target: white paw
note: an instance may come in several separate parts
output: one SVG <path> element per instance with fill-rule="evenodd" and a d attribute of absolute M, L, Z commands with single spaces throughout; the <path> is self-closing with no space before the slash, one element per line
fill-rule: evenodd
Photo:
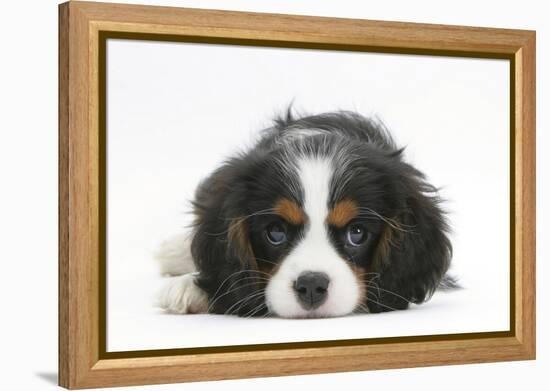
<path fill-rule="evenodd" d="M 158 295 L 158 306 L 171 313 L 187 314 L 190 313 L 203 313 L 207 312 L 208 306 L 208 296 L 203 290 L 196 285 L 195 281 L 198 273 L 189 273 L 182 276 L 173 277 L 168 280 Z"/>
<path fill-rule="evenodd" d="M 160 269 L 161 274 L 167 276 L 178 276 L 197 271 L 196 270 L 191 253 L 191 237 L 189 233 L 183 233 L 174 236 L 162 242 L 154 255 Z"/>

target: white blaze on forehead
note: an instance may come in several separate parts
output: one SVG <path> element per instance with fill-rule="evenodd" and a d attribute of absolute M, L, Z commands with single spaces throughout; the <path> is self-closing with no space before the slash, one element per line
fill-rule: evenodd
<path fill-rule="evenodd" d="M 330 158 L 313 157 L 311 158 L 303 158 L 298 161 L 298 173 L 304 195 L 304 210 L 308 217 L 310 222 L 309 227 L 313 231 L 309 234 L 321 234 L 326 235 L 324 228 L 324 223 L 328 213 L 328 206 L 330 191 L 330 182 L 333 174 L 333 170 Z M 321 230 L 324 232 L 315 232 Z"/>
<path fill-rule="evenodd" d="M 331 242 L 327 229 L 326 220 L 329 210 L 328 206 L 332 176 L 334 171 L 330 157 L 302 157 L 295 163 L 304 199 L 303 209 L 307 217 L 307 223 L 304 229 L 303 238 L 297 243 L 295 248 L 281 261 L 280 266 L 275 274 L 270 280 L 266 288 L 266 301 L 270 311 L 284 317 L 337 316 L 348 314 L 354 310 L 360 299 L 360 288 L 353 272 L 349 266 L 336 250 Z M 298 301 L 293 288 L 297 278 L 304 272 L 323 272 L 329 276 L 328 298 L 318 309 L 310 311 L 303 309 Z"/>

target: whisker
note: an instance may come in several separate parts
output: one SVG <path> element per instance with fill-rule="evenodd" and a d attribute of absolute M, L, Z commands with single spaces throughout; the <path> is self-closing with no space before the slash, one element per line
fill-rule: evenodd
<path fill-rule="evenodd" d="M 376 299 L 376 300 L 380 300 L 380 299 L 379 295 L 375 294 L 377 293 L 373 291 L 367 291 L 367 292 L 365 296 L 366 298 L 370 297 Z"/>
<path fill-rule="evenodd" d="M 392 291 L 378 287 L 377 285 L 376 288 L 380 291 L 386 292 L 391 294 L 411 304 L 415 304 L 413 302 L 398 294 Z"/>
<path fill-rule="evenodd" d="M 216 297 L 214 295 L 213 298 L 214 299 L 210 304 L 207 311 L 208 312 L 212 309 L 215 303 L 221 298 L 229 294 L 238 290 L 246 287 L 251 286 L 257 285 L 256 281 L 251 283 L 245 284 L 237 287 L 233 289 L 226 291 L 222 294 Z"/>
<path fill-rule="evenodd" d="M 269 209 L 265 209 L 254 212 L 248 215 L 235 217 L 236 218 L 226 218 L 225 220 L 231 221 L 234 220 L 243 221 L 251 217 L 259 215 L 274 214 L 275 214 L 275 209 L 273 208 L 267 208 Z"/>
<path fill-rule="evenodd" d="M 235 311 L 239 310 L 247 301 L 261 296 L 264 295 L 264 290 L 261 290 L 248 295 L 242 299 L 239 300 L 227 309 L 224 313 L 225 314 L 233 314 L 234 311 L 232 311 L 233 308 L 240 304 L 240 306 L 239 307 L 235 309 Z"/>
<path fill-rule="evenodd" d="M 253 273 L 257 273 L 262 274 L 262 273 L 267 274 L 267 273 L 256 270 L 248 269 L 244 269 L 246 270 L 240 270 L 235 272 L 231 274 L 222 281 L 216 291 L 212 297 L 215 298 L 218 293 L 226 282 L 232 277 L 241 273 L 249 272 Z"/>
<path fill-rule="evenodd" d="M 271 316 L 272 314 L 269 309 L 269 306 L 268 308 L 266 304 L 267 310 L 266 314 L 261 317 L 261 318 L 265 318 Z"/>
<path fill-rule="evenodd" d="M 270 261 L 266 259 L 262 258 L 256 257 L 256 261 L 257 260 L 268 263 L 275 265 L 276 265 L 279 263 L 271 261 Z"/>
<path fill-rule="evenodd" d="M 364 277 L 372 275 L 374 279 L 380 277 L 380 273 L 368 272 L 364 272 L 366 273 L 358 273 L 357 275 L 360 277 Z"/>
<path fill-rule="evenodd" d="M 372 299 L 369 299 L 367 296 L 366 300 L 374 303 L 381 306 L 389 309 L 393 311 L 398 311 L 398 310 L 394 308 L 387 305 L 381 303 Z"/>
<path fill-rule="evenodd" d="M 230 221 L 236 221 L 240 223 L 247 220 L 249 218 L 260 215 L 271 215 L 276 214 L 274 209 L 272 208 L 268 208 L 270 209 L 266 209 L 258 211 L 248 215 L 231 218 L 227 218 L 223 220 Z M 219 236 L 227 234 L 229 232 L 230 228 L 227 229 L 221 232 L 217 233 L 204 232 L 205 235 L 212 236 Z"/>
<path fill-rule="evenodd" d="M 254 315 L 262 310 L 268 306 L 264 303 L 261 303 L 261 304 L 257 306 L 253 309 L 245 314 L 244 317 L 253 317 Z"/>
<path fill-rule="evenodd" d="M 254 276 L 247 276 L 249 277 L 244 277 L 237 280 L 231 284 L 228 288 L 228 290 L 232 288 L 237 284 L 240 282 L 251 279 L 254 279 L 258 281 L 259 282 L 263 281 L 267 281 L 271 280 L 269 278 Z"/>
<path fill-rule="evenodd" d="M 365 304 L 360 303 L 354 310 L 353 313 L 358 313 L 356 314 L 364 313 L 368 313 L 370 312 L 368 308 Z"/>
<path fill-rule="evenodd" d="M 367 207 L 359 207 L 360 212 L 359 215 L 374 216 L 385 222 L 393 228 L 400 231 L 405 232 L 414 233 L 414 230 L 408 230 L 402 227 L 415 228 L 417 225 L 409 225 L 402 223 L 398 222 L 394 219 L 384 216 L 372 209 Z"/>
<path fill-rule="evenodd" d="M 377 295 L 378 299 L 380 296 L 380 290 L 379 285 L 371 281 L 372 282 L 368 282 L 368 280 L 365 284 L 366 288 L 376 288 L 378 294 Z M 374 293 L 369 289 L 367 289 L 367 292 L 371 292 Z"/>

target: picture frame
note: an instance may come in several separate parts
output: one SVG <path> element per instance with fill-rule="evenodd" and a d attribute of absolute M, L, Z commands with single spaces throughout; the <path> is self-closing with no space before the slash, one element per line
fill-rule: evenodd
<path fill-rule="evenodd" d="M 535 359 L 535 32 L 519 30 L 254 13 L 71 1 L 59 5 L 59 384 L 69 389 L 273 376 Z M 106 40 L 113 37 L 156 41 L 210 43 L 268 47 L 301 48 L 475 58 L 495 58 L 510 61 L 510 327 L 508 331 L 287 343 L 121 352 L 106 352 L 106 275 L 105 184 L 106 162 L 105 134 L 106 114 Z"/>

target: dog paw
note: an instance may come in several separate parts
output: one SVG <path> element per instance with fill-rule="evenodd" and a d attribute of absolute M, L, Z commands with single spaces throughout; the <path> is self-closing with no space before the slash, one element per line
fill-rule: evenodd
<path fill-rule="evenodd" d="M 170 313 L 186 314 L 193 313 L 203 313 L 207 312 L 208 306 L 208 295 L 200 288 L 195 283 L 198 273 L 189 273 L 184 275 L 170 278 L 160 292 L 158 296 L 158 306 L 166 311 Z"/>

